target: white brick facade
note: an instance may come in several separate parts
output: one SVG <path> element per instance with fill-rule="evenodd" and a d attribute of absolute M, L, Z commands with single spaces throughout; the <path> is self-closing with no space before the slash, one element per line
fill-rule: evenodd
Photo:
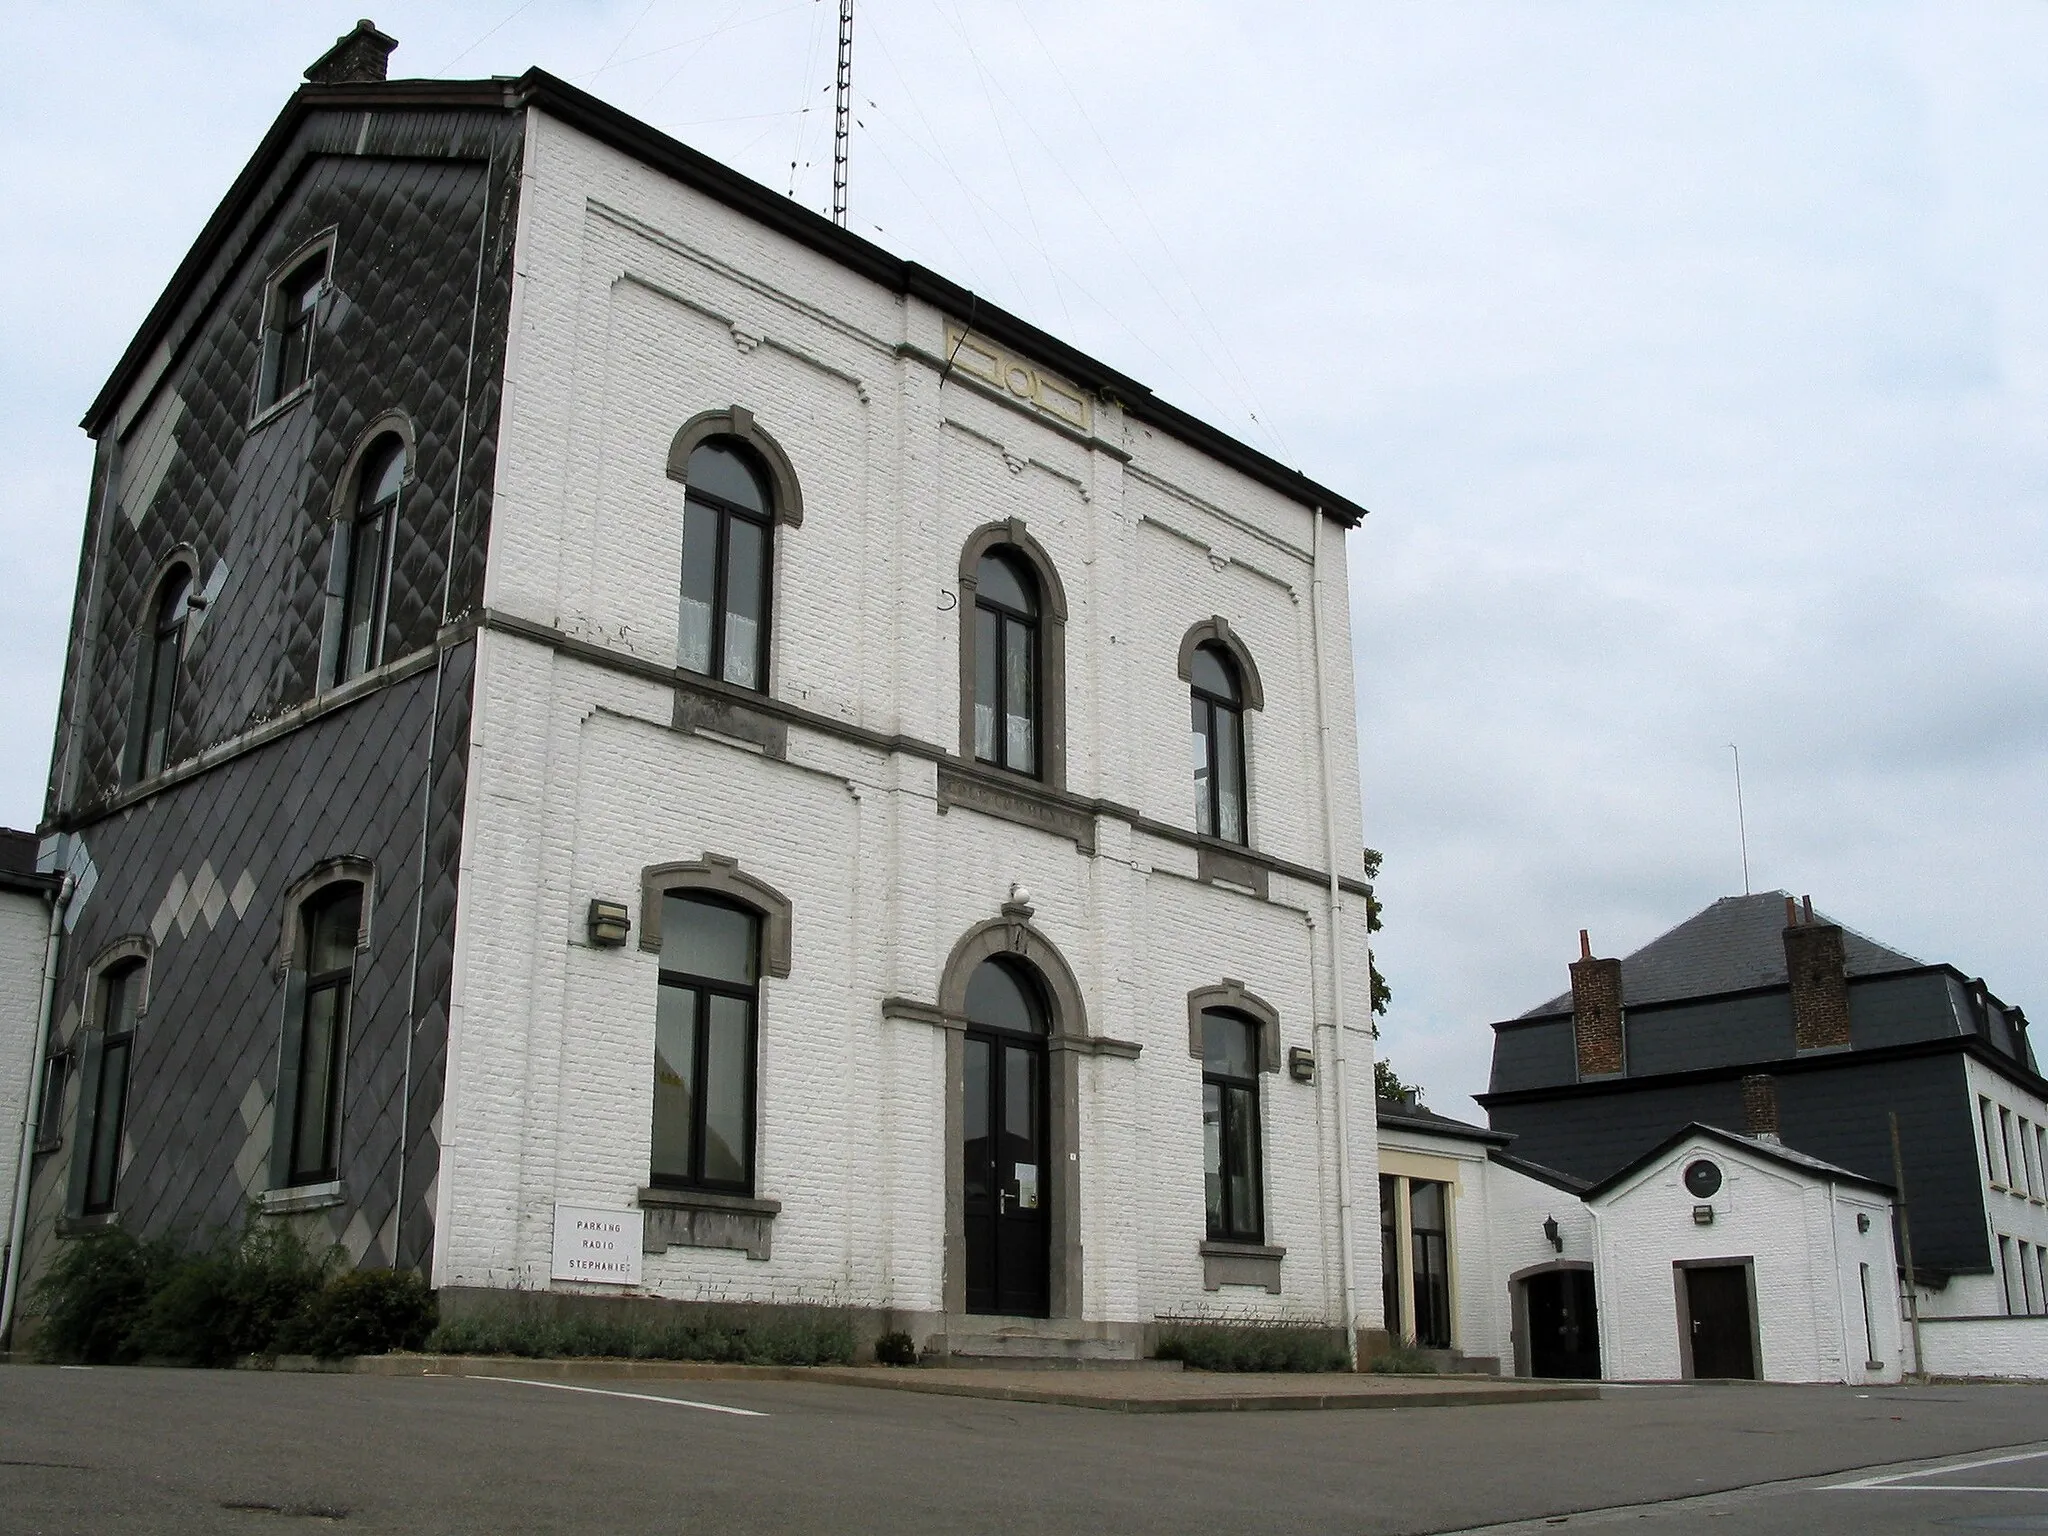
<path fill-rule="evenodd" d="M 0 1207 L 10 1222 L 18 1175 L 24 1115 L 30 1102 L 46 944 L 50 928 L 50 903 L 42 897 L 17 890 L 0 890 Z M 0 1232 L 11 1232 L 11 1224 Z"/>
<path fill-rule="evenodd" d="M 1079 1060 L 1081 1316 L 1113 1323 L 1217 1311 L 1335 1321 L 1340 1311 L 1327 847 L 1359 857 L 1353 698 L 1342 528 L 1327 521 L 1320 539 L 1334 838 L 1324 819 L 1311 610 L 1315 513 L 1096 398 L 1081 434 L 944 366 L 949 315 L 852 272 L 543 115 L 531 113 L 485 605 L 547 633 L 486 626 L 478 650 L 434 1278 L 442 1286 L 547 1287 L 554 1202 L 627 1209 L 648 1179 L 657 957 L 638 948 L 594 949 L 582 930 L 591 898 L 628 902 L 638 926 L 642 868 L 717 853 L 786 896 L 794 908 L 790 975 L 761 986 L 756 1193 L 779 1202 L 771 1258 L 690 1246 L 646 1255 L 644 1291 L 677 1299 L 822 1302 L 928 1313 L 943 1311 L 946 1055 L 942 1029 L 883 1012 L 885 998 L 936 1001 L 949 950 L 1021 884 L 1080 986 L 1088 1033 L 1142 1048 Z M 673 723 L 683 487 L 663 473 L 670 438 L 695 415 L 741 405 L 787 454 L 803 492 L 803 524 L 776 528 L 769 699 L 785 706 L 786 752 Z M 1065 790 L 1090 802 L 1093 846 L 940 799 L 938 774 L 959 743 L 959 559 L 978 527 L 1021 518 L 1065 589 Z M 1280 1290 L 1204 1287 L 1200 1064 L 1188 1054 L 1187 994 L 1233 977 L 1280 1012 L 1283 1046 L 1312 1047 L 1323 1065 L 1312 1085 L 1262 1073 L 1266 1242 L 1286 1248 Z M 1257 660 L 1265 707 L 1248 715 L 1251 846 L 1272 864 L 1267 897 L 1200 879 L 1179 644 L 1192 625 L 1220 614 Z M 1361 1327 L 1378 1321 L 1364 896 L 1349 893 L 1342 914 Z"/>

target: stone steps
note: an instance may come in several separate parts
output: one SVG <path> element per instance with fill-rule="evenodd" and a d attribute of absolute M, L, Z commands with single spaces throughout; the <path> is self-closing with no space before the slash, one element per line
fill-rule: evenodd
<path fill-rule="evenodd" d="M 1117 1369 L 1178 1370 L 1179 1363 L 1149 1360 L 1143 1356 L 1139 1331 L 1063 1320 L 986 1318 L 947 1319 L 947 1329 L 928 1338 L 920 1360 L 931 1365 L 1009 1369 Z"/>

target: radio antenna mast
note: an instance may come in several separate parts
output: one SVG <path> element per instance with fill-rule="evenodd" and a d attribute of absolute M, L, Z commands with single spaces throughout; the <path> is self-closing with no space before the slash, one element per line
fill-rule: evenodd
<path fill-rule="evenodd" d="M 1738 825 L 1741 849 L 1745 896 L 1751 894 L 1751 883 L 1746 840 L 1746 817 L 1744 812 L 1739 747 L 1733 743 L 1729 743 L 1730 749 L 1734 756 L 1734 770 L 1738 815 Z"/>
<path fill-rule="evenodd" d="M 835 110 L 832 219 L 838 227 L 846 228 L 848 215 L 848 157 L 851 121 L 851 91 L 853 0 L 839 0 Z"/>

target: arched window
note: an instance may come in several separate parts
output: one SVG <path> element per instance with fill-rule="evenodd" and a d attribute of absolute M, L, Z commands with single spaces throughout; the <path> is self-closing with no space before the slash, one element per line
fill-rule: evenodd
<path fill-rule="evenodd" d="M 157 588 L 151 625 L 140 644 L 135 717 L 137 734 L 132 765 L 132 778 L 140 780 L 161 772 L 170 758 L 170 739 L 192 591 L 191 567 L 180 564 L 170 567 Z"/>
<path fill-rule="evenodd" d="M 1026 564 L 1004 549 L 992 549 L 978 562 L 975 601 L 975 756 L 980 761 L 1036 777 L 1039 773 L 1039 636 L 1040 602 L 1035 579 Z"/>
<path fill-rule="evenodd" d="M 754 1115 L 760 935 L 760 915 L 734 903 L 688 891 L 670 891 L 661 898 L 659 991 L 657 1000 L 650 1182 L 658 1187 L 703 1188 L 751 1195 L 754 1181 Z"/>
<path fill-rule="evenodd" d="M 1245 807 L 1245 768 L 1242 683 L 1236 663 L 1222 645 L 1212 642 L 1197 646 L 1191 659 L 1190 680 L 1193 766 L 1195 772 L 1197 831 L 1239 844 L 1248 841 Z"/>
<path fill-rule="evenodd" d="M 1258 1075 L 1261 1061 L 1259 1025 L 1248 1017 L 1220 1009 L 1202 1010 L 1204 1163 L 1208 1237 L 1215 1241 L 1263 1242 L 1263 1207 Z"/>
<path fill-rule="evenodd" d="M 294 980 L 299 995 L 280 1086 L 289 1114 L 280 1127 L 288 1138 L 282 1180 L 287 1187 L 324 1183 L 338 1178 L 342 1095 L 354 989 L 356 955 L 361 935 L 364 887 L 352 880 L 320 888 L 301 908 Z"/>
<path fill-rule="evenodd" d="M 766 691 L 773 515 L 767 478 L 751 452 L 737 438 L 717 437 L 696 445 L 687 459 L 678 656 L 679 667 L 757 691 Z"/>
<path fill-rule="evenodd" d="M 85 1162 L 81 1215 L 103 1215 L 115 1211 L 134 1034 L 142 993 L 143 961 L 134 959 L 103 972 L 99 980 L 97 1059 L 89 1064 L 79 1103 L 82 1118 L 80 1145 Z"/>
<path fill-rule="evenodd" d="M 310 378 L 317 305 L 326 287 L 331 248 L 324 246 L 291 268 L 271 286 L 265 319 L 263 357 L 257 407 L 261 411 L 294 392 Z"/>
<path fill-rule="evenodd" d="M 1051 1187 L 1046 1091 L 1047 1010 L 1037 979 L 1023 964 L 991 957 L 978 964 L 967 984 L 962 1114 L 962 1184 L 968 1311 L 1012 1315 L 1044 1315 L 1049 1301 L 1048 1211 Z"/>
<path fill-rule="evenodd" d="M 340 632 L 334 647 L 329 683 L 337 686 L 380 664 L 386 622 L 392 544 L 408 462 L 404 442 L 395 434 L 379 438 L 360 461 L 349 520 L 336 526 L 334 561 L 330 576 L 331 589 L 339 604 Z"/>

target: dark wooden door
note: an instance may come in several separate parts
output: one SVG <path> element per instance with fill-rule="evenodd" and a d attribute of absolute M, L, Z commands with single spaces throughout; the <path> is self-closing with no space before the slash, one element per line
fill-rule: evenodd
<path fill-rule="evenodd" d="M 962 1145 L 967 1307 L 973 1313 L 1045 1317 L 1049 1311 L 1049 1169 L 1047 1165 L 1045 1050 L 1041 1041 L 1020 1036 L 969 1032 L 966 1037 Z"/>
<path fill-rule="evenodd" d="M 1755 1379 L 1757 1374 L 1751 1321 L 1748 1277 L 1745 1265 L 1718 1265 L 1685 1269 L 1693 1379 Z"/>
<path fill-rule="evenodd" d="M 1535 1275 L 1524 1281 L 1531 1374 L 1537 1377 L 1571 1379 L 1599 1379 L 1600 1367 L 1594 1277 L 1590 1270 L 1554 1270 Z"/>

